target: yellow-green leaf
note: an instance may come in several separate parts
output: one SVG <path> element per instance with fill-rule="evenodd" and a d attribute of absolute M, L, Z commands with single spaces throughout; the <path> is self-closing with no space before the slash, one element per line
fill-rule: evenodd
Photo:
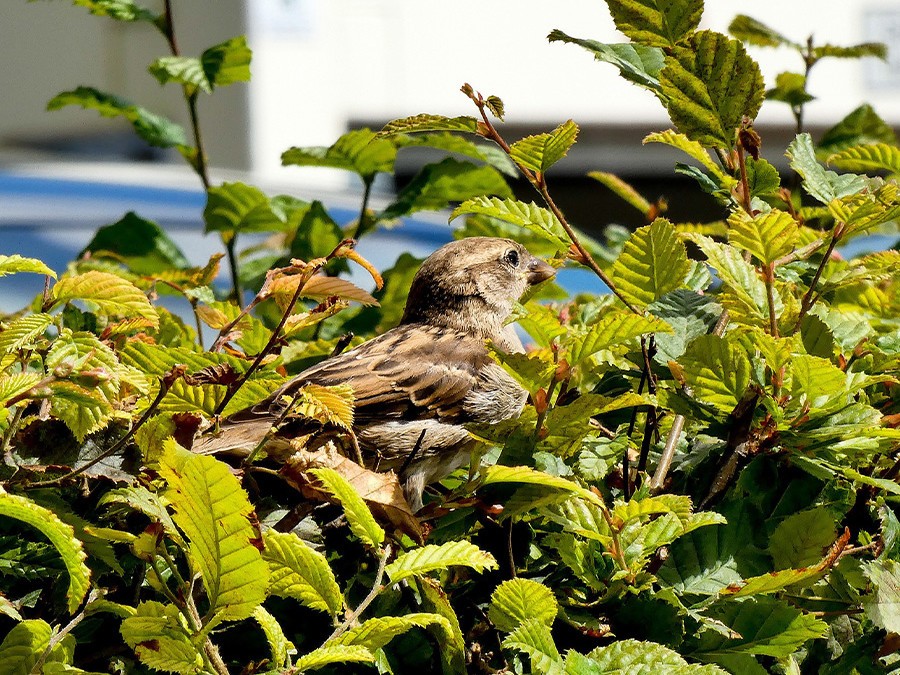
<path fill-rule="evenodd" d="M 502 582 L 493 592 L 488 613 L 489 620 L 501 631 L 510 632 L 528 619 L 535 619 L 548 626 L 552 624 L 558 612 L 558 605 L 551 589 L 540 583 L 524 578 L 516 578 Z"/>
<path fill-rule="evenodd" d="M 52 316 L 45 313 L 36 313 L 17 318 L 0 329 L 0 353 L 7 353 L 31 346 L 37 338 L 41 337 L 52 322 Z"/>
<path fill-rule="evenodd" d="M 603 506 L 603 501 L 600 496 L 591 491 L 568 479 L 552 475 L 523 466 L 514 466 L 492 465 L 485 470 L 482 477 L 482 486 L 507 483 L 518 483 L 542 486 L 549 489 L 567 492 L 600 506 Z"/>
<path fill-rule="evenodd" d="M 338 585 L 325 557 L 304 543 L 299 537 L 292 533 L 281 533 L 269 528 L 264 535 L 265 549 L 262 556 L 269 566 L 270 576 L 269 594 L 281 597 L 290 597 L 313 609 L 327 612 L 334 616 L 340 612 L 343 606 L 343 598 Z"/>
<path fill-rule="evenodd" d="M 569 240 L 560 222 L 552 212 L 531 202 L 527 203 L 510 198 L 504 199 L 485 196 L 480 196 L 465 201 L 452 212 L 450 221 L 463 214 L 479 214 L 499 219 L 527 229 L 545 239 L 559 250 L 564 250 L 568 248 Z"/>
<path fill-rule="evenodd" d="M 191 642 L 185 622 L 176 606 L 153 601 L 139 603 L 135 615 L 123 619 L 120 629 L 123 639 L 132 648 L 140 661 L 152 669 L 184 675 L 191 675 L 202 671 L 204 664 L 203 658 L 197 647 Z"/>
<path fill-rule="evenodd" d="M 59 519 L 53 512 L 24 497 L 7 493 L 0 486 L 0 515 L 23 522 L 36 529 L 47 538 L 59 554 L 69 575 L 69 582 L 67 592 L 67 607 L 70 613 L 74 613 L 80 605 L 90 586 L 90 569 L 85 565 L 86 556 L 81 543 L 75 536 L 73 528 Z"/>
<path fill-rule="evenodd" d="M 668 220 L 660 218 L 650 225 L 637 229 L 629 238 L 612 268 L 612 277 L 618 291 L 630 301 L 638 305 L 645 306 L 657 300 L 668 292 L 680 287 L 684 282 L 691 267 L 684 245 L 679 238 L 672 224 Z"/>
<path fill-rule="evenodd" d="M 656 0 L 608 0 L 609 10 L 617 28 L 634 42 L 659 47 L 673 47 L 692 33 L 698 26 L 703 10 L 703 0 L 682 0 L 678 2 L 660 2 Z"/>
<path fill-rule="evenodd" d="M 645 334 L 656 333 L 673 333 L 671 326 L 663 320 L 652 316 L 643 316 L 620 310 L 609 310 L 595 323 L 591 325 L 585 335 L 575 339 L 570 347 L 569 360 L 571 365 L 578 365 L 597 352 L 618 345 L 624 344 Z"/>
<path fill-rule="evenodd" d="M 751 373 L 751 364 L 744 350 L 721 337 L 714 335 L 704 335 L 693 341 L 679 360 L 684 376 L 685 386 L 694 397 L 713 406 L 724 413 L 730 413 L 741 399 L 749 386 Z"/>
<path fill-rule="evenodd" d="M 47 275 L 56 278 L 56 273 L 40 260 L 33 258 L 27 258 L 17 254 L 11 255 L 0 255 L 0 277 L 6 276 L 10 274 L 25 272 Z"/>
<path fill-rule="evenodd" d="M 682 151 L 698 162 L 714 176 L 719 184 L 728 185 L 736 182 L 732 177 L 727 175 L 711 157 L 708 150 L 699 142 L 689 139 L 687 135 L 671 130 L 651 133 L 642 140 L 643 144 L 652 143 L 661 143 L 673 147 Z"/>
<path fill-rule="evenodd" d="M 82 300 L 96 307 L 99 312 L 112 316 L 131 317 L 135 316 L 150 319 L 155 327 L 159 325 L 158 314 L 143 292 L 130 282 L 114 274 L 93 270 L 81 274 L 64 277 L 52 287 L 52 296 L 55 306 L 75 300 Z"/>
<path fill-rule="evenodd" d="M 294 665 L 293 671 L 300 673 L 318 669 L 336 663 L 372 663 L 375 659 L 375 655 L 371 651 L 360 645 L 348 645 L 336 644 L 321 647 L 298 658 Z"/>
<path fill-rule="evenodd" d="M 264 601 L 268 585 L 269 569 L 255 545 L 259 544 L 260 534 L 250 523 L 253 508 L 239 482 L 227 465 L 210 456 L 196 455 L 183 449 L 172 439 L 166 443 L 159 470 L 168 485 L 166 495 L 174 510 L 173 520 L 190 541 L 189 553 L 203 580 L 213 615 L 219 620 L 239 620 L 249 617 L 255 608 Z"/>
<path fill-rule="evenodd" d="M 729 218 L 729 241 L 740 248 L 749 252 L 763 263 L 768 264 L 777 260 L 793 250 L 799 238 L 799 225 L 789 213 L 774 209 L 769 212 L 752 217 L 742 210 L 735 211 Z"/>
<path fill-rule="evenodd" d="M 570 148 L 575 142 L 579 130 L 577 126 L 571 119 L 559 126 L 551 132 L 526 137 L 510 145 L 510 156 L 517 164 L 537 173 L 541 174 L 565 156 Z"/>
<path fill-rule="evenodd" d="M 350 483 L 334 469 L 328 468 L 319 468 L 311 471 L 323 484 L 326 490 L 332 494 L 341 504 L 352 532 L 369 547 L 377 549 L 384 541 L 385 533 L 375 520 L 371 512 L 360 495 L 355 491 Z"/>
<path fill-rule="evenodd" d="M 400 555 L 392 562 L 384 569 L 393 583 L 412 576 L 424 575 L 432 571 L 445 569 L 451 566 L 466 566 L 480 572 L 486 569 L 497 569 L 497 563 L 493 556 L 483 551 L 473 544 L 467 541 L 454 541 L 439 545 L 429 545 L 414 549 Z"/>

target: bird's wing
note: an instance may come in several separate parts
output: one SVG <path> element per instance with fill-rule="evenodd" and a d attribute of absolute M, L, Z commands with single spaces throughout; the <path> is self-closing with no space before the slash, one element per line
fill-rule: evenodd
<path fill-rule="evenodd" d="M 285 396 L 292 396 L 298 388 L 308 383 L 326 385 L 350 384 L 354 392 L 356 424 L 361 426 L 380 421 L 434 418 L 446 423 L 463 423 L 469 421 L 463 399 L 482 382 L 479 376 L 483 368 L 492 363 L 482 340 L 452 330 L 415 324 L 398 327 L 343 354 L 326 360 L 306 370 L 284 385 L 267 400 L 253 407 L 253 414 L 257 415 L 273 405 L 277 408 Z"/>

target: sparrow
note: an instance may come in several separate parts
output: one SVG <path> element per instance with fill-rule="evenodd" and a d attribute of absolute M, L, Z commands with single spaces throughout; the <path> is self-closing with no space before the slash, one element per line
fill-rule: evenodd
<path fill-rule="evenodd" d="M 198 438 L 193 451 L 208 453 L 239 449 L 252 450 L 268 433 L 303 385 L 350 385 L 354 395 L 354 432 L 366 464 L 375 470 L 397 472 L 412 511 L 421 509 L 424 486 L 439 481 L 468 462 L 476 442 L 464 426 L 470 423 L 494 424 L 520 415 L 528 393 L 489 356 L 488 345 L 507 353 L 525 351 L 509 320 L 515 304 L 531 286 L 554 277 L 556 270 L 515 241 L 500 238 L 472 237 L 448 243 L 427 257 L 414 277 L 400 325 L 348 351 L 325 360 L 295 376 L 261 402 L 224 420 L 219 435 Z M 289 437 L 290 423 L 281 427 Z"/>

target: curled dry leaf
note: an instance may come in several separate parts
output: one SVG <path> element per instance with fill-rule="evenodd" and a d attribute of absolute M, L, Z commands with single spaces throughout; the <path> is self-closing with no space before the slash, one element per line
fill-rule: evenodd
<path fill-rule="evenodd" d="M 389 523 L 418 542 L 423 540 L 422 526 L 407 503 L 398 479 L 394 472 L 374 472 L 343 456 L 331 445 L 315 452 L 300 450 L 287 459 L 281 471 L 286 480 L 307 498 L 321 500 L 330 500 L 330 494 L 316 486 L 315 479 L 307 472 L 317 468 L 332 468 L 345 478 L 364 500 L 376 518 Z"/>

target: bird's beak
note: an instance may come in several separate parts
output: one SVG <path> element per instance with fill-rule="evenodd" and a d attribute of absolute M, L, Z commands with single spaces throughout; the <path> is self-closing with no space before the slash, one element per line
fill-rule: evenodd
<path fill-rule="evenodd" d="M 555 276 L 557 270 L 539 258 L 533 258 L 528 265 L 527 280 L 529 284 L 534 285 L 549 279 Z"/>

